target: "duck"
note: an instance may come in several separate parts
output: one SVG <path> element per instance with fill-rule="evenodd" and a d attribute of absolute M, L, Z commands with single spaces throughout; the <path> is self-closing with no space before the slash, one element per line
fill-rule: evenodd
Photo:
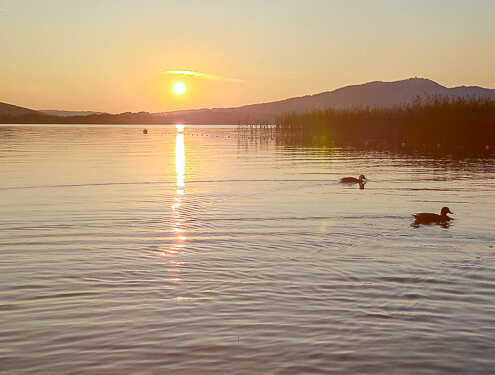
<path fill-rule="evenodd" d="M 345 177 L 340 179 L 340 182 L 343 183 L 355 183 L 364 184 L 363 180 L 364 181 L 367 180 L 366 176 L 363 174 L 362 174 L 358 177 L 360 178 L 349 177 Z"/>
<path fill-rule="evenodd" d="M 440 215 L 433 213 L 422 213 L 412 214 L 412 215 L 415 219 L 415 223 L 420 224 L 443 223 L 447 222 L 453 219 L 446 215 L 449 214 L 453 214 L 448 207 L 442 207 L 440 214 Z"/>

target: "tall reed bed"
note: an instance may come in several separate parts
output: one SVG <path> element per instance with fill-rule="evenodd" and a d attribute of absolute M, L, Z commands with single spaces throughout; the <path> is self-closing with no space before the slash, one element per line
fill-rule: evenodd
<path fill-rule="evenodd" d="M 495 152 L 495 100 L 487 97 L 457 97 L 427 96 L 426 98 L 416 97 L 409 103 L 391 108 L 371 107 L 355 107 L 347 109 L 328 109 L 302 113 L 288 113 L 277 117 L 276 122 L 277 133 L 284 138 L 298 139 L 302 142 L 317 142 L 329 145 L 346 146 L 381 145 L 387 147 L 406 147 L 410 149 L 428 150 L 439 149 L 450 151 L 463 150 L 467 152 L 474 152 L 490 150 Z"/>

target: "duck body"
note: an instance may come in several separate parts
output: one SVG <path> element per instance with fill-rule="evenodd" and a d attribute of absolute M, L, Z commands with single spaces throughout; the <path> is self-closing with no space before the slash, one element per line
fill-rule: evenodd
<path fill-rule="evenodd" d="M 345 177 L 340 179 L 340 182 L 343 183 L 355 183 L 364 184 L 363 181 L 367 180 L 365 176 L 363 174 L 358 177 L 360 178 L 349 177 Z"/>
<path fill-rule="evenodd" d="M 446 214 L 453 214 L 448 207 L 442 207 L 440 215 L 432 213 L 421 213 L 413 214 L 416 223 L 419 224 L 443 223 L 444 223 L 453 219 Z"/>

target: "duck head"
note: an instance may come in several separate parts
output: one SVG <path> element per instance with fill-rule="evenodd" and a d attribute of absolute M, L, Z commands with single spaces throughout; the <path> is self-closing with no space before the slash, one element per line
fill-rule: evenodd
<path fill-rule="evenodd" d="M 441 216 L 447 216 L 447 214 L 453 214 L 448 207 L 442 207 L 441 212 Z"/>

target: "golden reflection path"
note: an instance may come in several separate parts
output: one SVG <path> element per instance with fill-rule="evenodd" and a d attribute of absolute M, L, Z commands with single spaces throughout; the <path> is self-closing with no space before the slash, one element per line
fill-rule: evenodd
<path fill-rule="evenodd" d="M 175 236 L 175 240 L 168 250 L 162 252 L 162 256 L 172 256 L 180 254 L 186 248 L 186 219 L 183 213 L 183 209 L 185 194 L 185 154 L 184 131 L 185 125 L 176 125 L 177 132 L 175 146 L 175 160 L 176 182 L 174 200 L 172 206 L 172 230 Z M 181 262 L 177 260 L 171 260 L 168 271 L 171 275 L 170 281 L 178 282 L 181 281 L 180 275 L 181 271 Z"/>

